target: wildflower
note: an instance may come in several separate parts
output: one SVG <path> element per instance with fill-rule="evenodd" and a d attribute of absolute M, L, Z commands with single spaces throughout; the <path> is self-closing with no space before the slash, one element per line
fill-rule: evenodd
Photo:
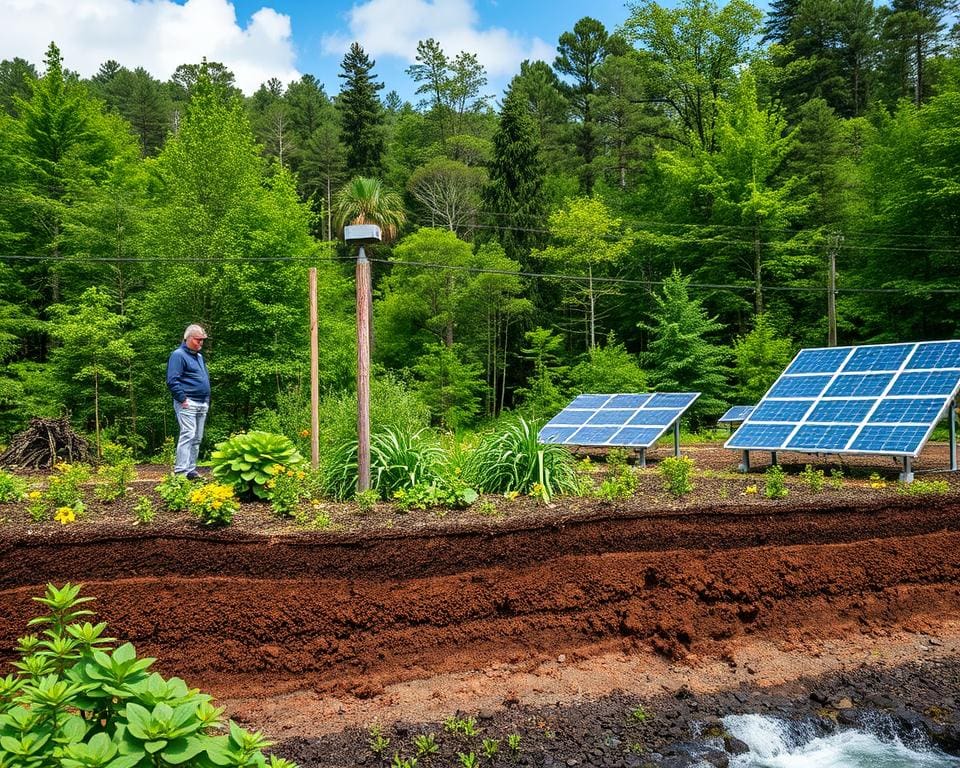
<path fill-rule="evenodd" d="M 758 487 L 755 483 L 754 485 L 750 485 L 746 487 L 744 493 L 748 495 L 756 495 L 758 492 Z"/>
<path fill-rule="evenodd" d="M 511 501 L 516 499 L 519 495 L 519 491 L 511 490 L 504 493 L 504 498 Z"/>
<path fill-rule="evenodd" d="M 29 493 L 28 496 L 29 499 L 34 500 L 40 499 L 42 496 L 42 492 L 35 490 Z"/>
<path fill-rule="evenodd" d="M 57 509 L 54 518 L 55 521 L 65 525 L 76 521 L 76 514 L 73 508 L 68 506 L 64 506 Z"/>
<path fill-rule="evenodd" d="M 305 438 L 305 437 L 309 437 L 311 435 L 311 431 L 308 429 L 303 429 L 299 431 L 299 436 Z"/>
<path fill-rule="evenodd" d="M 537 482 L 531 487 L 530 495 L 535 496 L 539 496 L 543 494 L 545 490 L 543 484 Z"/>

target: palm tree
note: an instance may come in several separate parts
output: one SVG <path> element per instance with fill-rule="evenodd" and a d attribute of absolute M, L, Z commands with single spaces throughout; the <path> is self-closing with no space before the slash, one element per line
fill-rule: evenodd
<path fill-rule="evenodd" d="M 405 221 L 403 202 L 400 195 L 387 189 L 378 178 L 354 177 L 354 178 L 340 189 L 336 196 L 334 204 L 334 215 L 337 225 L 341 229 L 348 224 L 375 224 L 380 227 L 385 240 L 391 240 Z"/>

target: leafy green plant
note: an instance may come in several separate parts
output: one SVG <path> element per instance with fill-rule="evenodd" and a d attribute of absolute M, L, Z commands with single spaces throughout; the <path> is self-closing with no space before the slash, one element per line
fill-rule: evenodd
<path fill-rule="evenodd" d="M 444 720 L 444 728 L 448 733 L 461 735 L 467 737 L 475 736 L 478 734 L 476 718 L 472 717 L 461 718 L 454 716 Z"/>
<path fill-rule="evenodd" d="M 844 480 L 844 474 L 842 470 L 838 469 L 831 469 L 830 474 L 830 485 L 833 490 L 840 490 L 843 488 Z"/>
<path fill-rule="evenodd" d="M 934 480 L 915 479 L 912 483 L 898 483 L 896 492 L 914 496 L 937 495 L 942 495 L 948 493 L 950 489 L 948 482 L 944 479 Z"/>
<path fill-rule="evenodd" d="M 222 710 L 213 707 L 210 696 L 190 688 L 179 678 L 166 679 L 148 671 L 156 659 L 139 657 L 130 642 L 114 648 L 115 639 L 103 636 L 107 623 L 80 622 L 94 613 L 83 605 L 94 598 L 80 596 L 81 586 L 68 583 L 59 588 L 49 583 L 43 597 L 33 599 L 45 606 L 46 613 L 31 620 L 28 625 L 44 627 L 42 636 L 27 635 L 18 640 L 19 661 L 14 662 L 15 673 L 0 680 L 0 765 L 21 768 L 136 768 L 165 768 L 176 765 L 203 766 L 292 768 L 288 761 L 267 760 L 261 751 L 271 744 L 259 733 L 251 733 L 230 722 L 227 734 L 220 735 Z"/>
<path fill-rule="evenodd" d="M 332 518 L 329 512 L 317 501 L 312 501 L 309 507 L 302 506 L 298 507 L 293 516 L 297 525 L 307 529 L 320 530 L 324 530 L 332 526 Z"/>
<path fill-rule="evenodd" d="M 488 499 L 484 499 L 477 504 L 476 510 L 479 515 L 486 517 L 501 517 L 502 514 L 495 503 Z"/>
<path fill-rule="evenodd" d="M 693 489 L 691 478 L 694 462 L 690 457 L 685 456 L 675 457 L 665 457 L 660 463 L 658 470 L 664 481 L 664 488 L 676 499 L 690 493 Z"/>
<path fill-rule="evenodd" d="M 396 751 L 391 762 L 391 768 L 416 768 L 418 761 L 416 757 L 406 758 Z"/>
<path fill-rule="evenodd" d="M 428 733 L 426 734 L 419 734 L 414 737 L 414 747 L 418 758 L 428 757 L 439 753 L 439 746 L 437 743 L 435 733 Z"/>
<path fill-rule="evenodd" d="M 520 418 L 509 423 L 499 431 L 482 437 L 479 445 L 465 461 L 464 475 L 467 482 L 487 493 L 505 493 L 514 492 L 531 494 L 536 486 L 537 494 L 544 502 L 556 495 L 575 492 L 579 487 L 572 458 L 566 448 L 556 444 L 540 445 L 534 425 L 524 419 Z"/>
<path fill-rule="evenodd" d="M 94 491 L 97 498 L 103 501 L 110 502 L 125 496 L 128 490 L 128 485 L 136 478 L 135 463 L 131 449 L 115 443 L 104 443 L 102 450 L 102 457 L 104 462 L 100 467 L 97 474 L 101 482 L 96 485 Z"/>
<path fill-rule="evenodd" d="M 175 512 L 183 511 L 188 508 L 190 495 L 195 485 L 183 475 L 171 473 L 157 484 L 156 491 L 165 504 L 168 510 Z"/>
<path fill-rule="evenodd" d="M 368 732 L 368 746 L 375 756 L 381 757 L 390 744 L 390 739 L 384 736 L 379 725 L 376 724 L 371 726 Z"/>
<path fill-rule="evenodd" d="M 629 714 L 630 720 L 635 723 L 646 723 L 650 718 L 650 714 L 641 704 L 631 709 Z"/>
<path fill-rule="evenodd" d="M 211 483 L 195 488 L 190 494 L 188 502 L 188 511 L 199 518 L 201 523 L 208 526 L 230 525 L 234 514 L 239 510 L 239 504 L 234 494 L 234 488 L 230 485 Z"/>
<path fill-rule="evenodd" d="M 362 512 L 367 512 L 373 509 L 376 504 L 380 499 L 378 492 L 372 489 L 367 489 L 369 490 L 355 493 L 354 500 Z"/>
<path fill-rule="evenodd" d="M 869 480 L 869 486 L 874 489 L 881 490 L 885 488 L 887 484 L 885 479 L 880 476 L 879 473 L 874 472 L 870 475 Z"/>
<path fill-rule="evenodd" d="M 81 463 L 72 464 L 61 462 L 54 466 L 55 473 L 49 478 L 47 488 L 44 495 L 46 500 L 54 507 L 73 506 L 77 502 L 82 500 L 81 486 L 90 479 L 91 471 L 89 466 Z"/>
<path fill-rule="evenodd" d="M 43 493 L 38 490 L 33 490 L 28 493 L 27 497 L 28 501 L 27 510 L 28 514 L 33 522 L 42 522 L 47 516 L 47 505 L 43 497 Z"/>
<path fill-rule="evenodd" d="M 271 490 L 265 486 L 273 476 L 271 469 L 276 465 L 286 468 L 300 469 L 304 461 L 294 444 L 285 436 L 268 432 L 252 431 L 239 434 L 217 444 L 212 454 L 212 474 L 223 482 L 232 486 L 241 498 L 255 497 L 266 500 L 271 499 Z"/>
<path fill-rule="evenodd" d="M 498 739 L 484 738 L 481 745 L 483 756 L 489 760 L 493 760 L 499 752 L 500 742 Z"/>
<path fill-rule="evenodd" d="M 798 476 L 803 483 L 814 493 L 818 493 L 823 490 L 825 482 L 825 476 L 823 470 L 814 470 L 810 464 L 807 464 L 804 469 Z"/>
<path fill-rule="evenodd" d="M 765 472 L 764 479 L 764 493 L 767 498 L 772 499 L 779 499 L 784 498 L 789 494 L 789 490 L 786 486 L 786 474 L 782 467 L 778 465 L 771 465 Z"/>
<path fill-rule="evenodd" d="M 635 493 L 639 484 L 637 474 L 625 461 L 622 463 L 614 464 L 610 473 L 593 493 L 597 498 L 607 501 L 614 501 L 628 498 Z"/>
<path fill-rule="evenodd" d="M 136 520 L 134 525 L 145 525 L 151 523 L 155 519 L 156 513 L 152 499 L 145 495 L 139 497 L 132 510 Z"/>
<path fill-rule="evenodd" d="M 507 737 L 507 745 L 510 751 L 515 755 L 519 752 L 522 739 L 520 733 L 510 733 Z"/>
<path fill-rule="evenodd" d="M 271 507 L 275 514 L 281 517 L 292 516 L 303 498 L 308 495 L 308 490 L 305 486 L 306 473 L 302 470 L 282 466 L 278 464 L 267 469 L 271 477 L 266 483 L 266 488 L 270 495 Z"/>
<path fill-rule="evenodd" d="M 27 498 L 28 481 L 0 469 L 0 503 L 20 502 Z"/>
<path fill-rule="evenodd" d="M 459 752 L 457 753 L 459 764 L 464 768 L 476 768 L 479 762 L 478 756 L 473 752 L 465 753 Z"/>

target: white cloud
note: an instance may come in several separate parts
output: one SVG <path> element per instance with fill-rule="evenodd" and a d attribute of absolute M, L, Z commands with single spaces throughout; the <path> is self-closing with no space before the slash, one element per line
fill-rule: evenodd
<path fill-rule="evenodd" d="M 64 65 L 86 77 L 93 76 L 103 62 L 112 59 L 131 69 L 141 66 L 157 78 L 167 80 L 181 63 L 199 63 L 202 58 L 223 63 L 236 75 L 236 85 L 249 95 L 272 76 L 286 83 L 301 77 L 294 65 L 295 55 L 289 17 L 264 7 L 253 15 L 245 28 L 238 24 L 234 8 L 230 0 L 187 0 L 182 4 L 166 0 L 0 0 L 0 50 L 3 58 L 22 57 L 42 69 L 45 51 L 51 41 L 56 42 L 64 58 Z"/>
<path fill-rule="evenodd" d="M 462 51 L 476 54 L 492 79 L 515 73 L 524 59 L 553 61 L 556 49 L 537 37 L 526 38 L 499 27 L 482 28 L 473 0 L 367 0 L 355 6 L 346 14 L 350 33 L 324 36 L 323 51 L 329 54 L 343 54 L 353 41 L 358 41 L 371 57 L 387 56 L 398 57 L 409 63 L 414 62 L 418 41 L 434 38 L 447 55 L 451 57 Z"/>

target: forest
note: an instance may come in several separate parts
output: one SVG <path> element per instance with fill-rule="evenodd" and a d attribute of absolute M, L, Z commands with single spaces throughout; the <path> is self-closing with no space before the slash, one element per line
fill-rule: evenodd
<path fill-rule="evenodd" d="M 273 79 L 245 97 L 224 64 L 208 61 L 182 64 L 167 83 L 111 59 L 89 80 L 70 70 L 70 54 L 51 42 L 43 62 L 4 59 L 0 71 L 0 444 L 35 417 L 68 414 L 77 429 L 98 432 L 147 456 L 177 430 L 164 379 L 165 363 L 188 323 L 201 323 L 211 336 L 205 350 L 214 390 L 208 441 L 254 427 L 301 437 L 309 424 L 308 268 L 319 270 L 321 423 L 348 425 L 355 416 L 356 331 L 353 275 L 357 249 L 341 242 L 343 223 L 379 222 L 386 238 L 367 250 L 373 266 L 373 425 L 435 426 L 459 434 L 511 412 L 542 419 L 580 391 L 698 391 L 691 427 L 707 425 L 731 403 L 754 403 L 801 346 L 955 338 L 960 312 L 960 34 L 954 2 L 919 0 L 776 0 L 766 14 L 745 0 L 683 0 L 673 8 L 642 0 L 628 4 L 616 30 L 586 16 L 559 37 L 555 61 L 524 61 L 503 94 L 491 94 L 476 52 L 445 51 L 435 39 L 421 40 L 407 74 L 419 100 L 409 104 L 378 78 L 375 61 L 355 42 L 342 60 L 339 93 L 329 93 L 310 73 L 287 85 Z"/>

